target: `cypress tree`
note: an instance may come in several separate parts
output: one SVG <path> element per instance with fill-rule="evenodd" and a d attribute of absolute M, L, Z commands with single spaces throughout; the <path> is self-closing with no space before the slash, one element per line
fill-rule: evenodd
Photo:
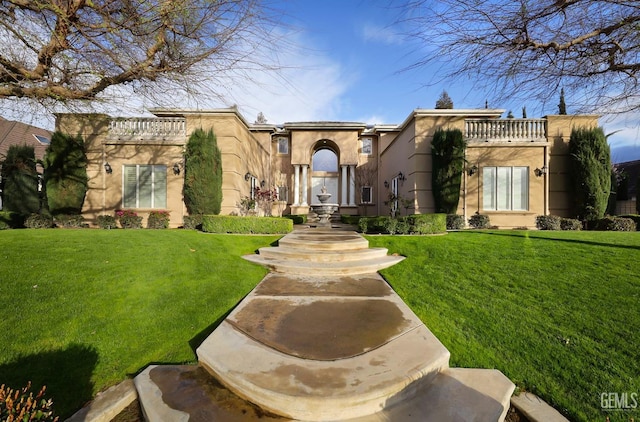
<path fill-rule="evenodd" d="M 86 168 L 87 164 L 84 142 L 81 136 L 74 137 L 56 131 L 52 136 L 50 145 L 46 149 L 44 160 L 44 178 L 49 209 L 53 215 L 68 214 L 80 215 L 82 209 L 87 190 L 88 180 Z"/>
<path fill-rule="evenodd" d="M 36 169 L 36 162 L 34 148 L 31 146 L 16 146 L 14 145 L 9 147 L 7 154 L 2 166 L 3 200 L 3 209 L 27 216 L 40 210 L 40 200 L 38 190 L 38 177 Z"/>
<path fill-rule="evenodd" d="M 611 188 L 611 172 L 610 149 L 602 128 L 573 128 L 569 143 L 570 177 L 572 183 L 574 214 L 577 218 L 589 221 L 598 219 L 603 217 L 606 211 Z"/>
<path fill-rule="evenodd" d="M 212 214 L 216 215 L 220 213 L 222 200 L 222 166 L 221 153 L 218 147 L 216 138 L 212 130 L 205 133 L 203 129 L 197 129 L 191 135 L 186 146 L 183 197 L 189 214 L 193 215 Z"/>
<path fill-rule="evenodd" d="M 466 143 L 461 131 L 457 129 L 449 130 L 438 129 L 434 134 L 431 147 L 432 149 L 432 188 L 436 212 L 440 213 L 455 214 L 458 207 L 462 174 L 464 168 Z"/>
<path fill-rule="evenodd" d="M 559 106 L 558 104 L 559 110 L 559 115 L 566 115 L 567 113 L 565 99 L 564 89 L 562 87 L 561 91 L 560 96 Z"/>

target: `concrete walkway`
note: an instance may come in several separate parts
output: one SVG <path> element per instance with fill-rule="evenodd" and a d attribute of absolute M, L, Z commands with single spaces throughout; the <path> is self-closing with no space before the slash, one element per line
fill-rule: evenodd
<path fill-rule="evenodd" d="M 136 377 L 135 382 L 143 412 L 149 421 L 253 421 L 288 420 L 311 421 L 416 421 L 503 421 L 515 386 L 497 370 L 448 368 L 449 353 L 376 271 L 402 261 L 402 257 L 388 255 L 385 249 L 369 249 L 367 241 L 356 232 L 310 229 L 296 231 L 281 239 L 277 248 L 265 248 L 246 259 L 268 266 L 272 271 L 234 310 L 197 349 L 200 366 L 151 366 Z"/>

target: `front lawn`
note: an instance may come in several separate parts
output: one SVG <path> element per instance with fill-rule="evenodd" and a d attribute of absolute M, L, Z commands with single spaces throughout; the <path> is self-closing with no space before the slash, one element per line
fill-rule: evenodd
<path fill-rule="evenodd" d="M 601 393 L 640 393 L 640 358 L 638 336 L 640 328 L 640 233 L 504 231 L 468 231 L 439 236 L 368 236 L 371 246 L 383 246 L 408 258 L 382 274 L 451 352 L 451 366 L 499 368 L 523 390 L 535 392 L 576 421 L 627 421 L 639 411 L 602 412 Z M 223 316 L 262 279 L 267 270 L 239 258 L 277 240 L 275 236 L 213 235 L 184 230 L 53 230 L 0 230 L 0 382 L 19 388 L 31 379 L 36 386 L 46 384 L 59 414 L 67 417 L 98 392 L 138 372 L 150 363 L 196 362 L 194 350 Z"/>
<path fill-rule="evenodd" d="M 150 363 L 180 363 L 196 361 L 194 350 L 212 329 L 213 325 L 237 304 L 266 274 L 266 270 L 240 258 L 275 241 L 279 237 L 214 235 L 184 230 L 8 230 L 0 231 L 0 367 L 0 382 L 18 389 L 31 379 L 34 386 L 47 385 L 48 396 L 53 398 L 56 412 L 66 418 L 98 392 L 138 372 Z"/>
<path fill-rule="evenodd" d="M 627 421 L 640 415 L 640 409 L 606 412 L 602 410 L 602 393 L 627 394 L 629 407 L 640 406 L 640 233 L 505 231 L 470 231 L 432 237 L 409 237 L 369 236 L 370 246 L 382 246 L 407 257 L 403 262 L 382 272 L 392 286 L 451 352 L 451 366 L 498 368 L 510 378 L 520 389 L 538 394 L 572 420 L 581 421 Z M 610 396 L 605 396 L 604 406 L 617 407 Z"/>

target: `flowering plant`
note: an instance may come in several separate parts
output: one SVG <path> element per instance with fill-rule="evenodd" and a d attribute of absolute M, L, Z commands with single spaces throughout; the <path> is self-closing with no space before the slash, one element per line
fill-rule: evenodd
<path fill-rule="evenodd" d="M 119 221 L 122 228 L 142 228 L 142 217 L 138 216 L 137 213 L 131 210 L 116 210 L 115 213 L 116 217 Z"/>
<path fill-rule="evenodd" d="M 263 211 L 265 216 L 272 216 L 272 204 L 278 200 L 278 192 L 275 188 L 273 189 L 261 189 L 257 186 L 255 189 L 255 197 L 257 202 L 259 206 Z"/>

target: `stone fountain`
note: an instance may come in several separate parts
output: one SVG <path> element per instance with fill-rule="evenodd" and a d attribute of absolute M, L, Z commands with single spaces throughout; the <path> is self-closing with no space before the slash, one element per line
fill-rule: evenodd
<path fill-rule="evenodd" d="M 338 209 L 338 203 L 326 203 L 332 195 L 327 192 L 326 186 L 322 186 L 321 193 L 316 195 L 319 201 L 320 201 L 320 205 L 316 205 L 312 204 L 312 208 L 314 212 L 318 215 L 319 220 L 316 227 L 331 227 L 330 219 L 332 214 Z"/>

